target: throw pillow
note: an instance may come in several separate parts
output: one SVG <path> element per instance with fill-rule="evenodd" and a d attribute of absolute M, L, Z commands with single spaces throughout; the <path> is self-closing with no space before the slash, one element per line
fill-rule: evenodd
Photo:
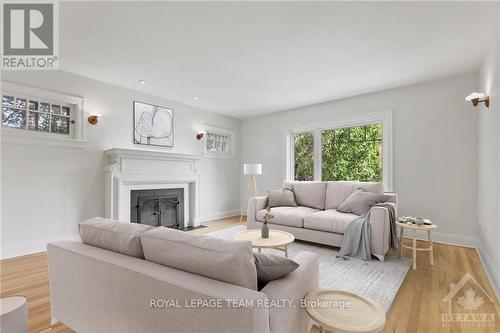
<path fill-rule="evenodd" d="M 268 191 L 268 206 L 270 207 L 289 206 L 296 207 L 297 205 L 295 198 L 294 192 L 290 189 L 286 188 L 278 190 L 272 190 Z"/>
<path fill-rule="evenodd" d="M 358 215 L 362 215 L 368 211 L 372 206 L 378 203 L 386 202 L 391 196 L 381 193 L 367 192 L 363 190 L 359 189 L 352 193 L 337 209 L 337 211 L 347 213 L 352 213 Z"/>
<path fill-rule="evenodd" d="M 268 282 L 279 279 L 298 268 L 299 264 L 294 261 L 284 257 L 271 254 L 258 253 L 254 253 L 255 265 L 256 265 L 257 273 L 258 289 L 261 290 Z"/>

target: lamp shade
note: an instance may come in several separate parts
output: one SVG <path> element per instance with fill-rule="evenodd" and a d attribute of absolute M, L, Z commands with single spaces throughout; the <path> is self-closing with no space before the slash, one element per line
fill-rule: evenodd
<path fill-rule="evenodd" d="M 245 175 L 261 175 L 262 173 L 262 164 L 249 164 L 245 163 L 243 169 L 244 176 Z"/>

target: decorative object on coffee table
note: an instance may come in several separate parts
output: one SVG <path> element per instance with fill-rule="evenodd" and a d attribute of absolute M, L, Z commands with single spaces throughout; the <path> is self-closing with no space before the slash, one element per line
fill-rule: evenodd
<path fill-rule="evenodd" d="M 245 163 L 243 167 L 243 174 L 246 175 L 250 175 L 250 177 L 247 186 L 247 199 L 248 199 L 257 195 L 256 175 L 261 175 L 262 173 L 262 164 L 253 164 Z M 242 220 L 243 214 L 240 214 L 240 223 Z"/>
<path fill-rule="evenodd" d="M 305 295 L 306 312 L 320 327 L 320 332 L 324 333 L 326 329 L 333 332 L 372 333 L 380 332 L 384 328 L 385 322 L 385 314 L 381 307 L 376 303 L 359 294 L 351 292 L 336 290 L 321 289 Z"/>
<path fill-rule="evenodd" d="M 413 267 L 414 271 L 417 267 L 416 263 L 417 251 L 428 251 L 429 253 L 431 266 L 434 265 L 433 255 L 432 230 L 437 228 L 437 225 L 433 224 L 429 219 L 415 218 L 414 222 L 402 222 L 408 219 L 400 219 L 396 223 L 400 228 L 400 236 L 399 240 L 400 252 L 400 257 L 402 256 L 403 248 L 412 249 Z M 417 247 L 416 240 L 416 235 L 418 230 L 428 231 L 427 232 L 429 247 Z M 412 230 L 412 246 L 408 246 L 403 244 L 404 229 L 408 229 Z"/>
<path fill-rule="evenodd" d="M 261 237 L 264 238 L 269 238 L 269 232 L 268 223 L 269 219 L 273 218 L 273 216 L 271 213 L 271 208 L 269 207 L 267 207 L 266 212 L 263 217 L 264 217 L 264 220 L 261 231 Z"/>
<path fill-rule="evenodd" d="M 262 238 L 261 230 L 257 229 L 253 229 L 249 230 L 246 230 L 236 233 L 233 237 L 234 240 L 242 240 L 251 241 L 252 247 L 257 248 L 260 254 L 262 248 L 271 248 L 285 252 L 285 257 L 288 257 L 288 245 L 294 242 L 295 238 L 293 235 L 287 232 L 279 230 L 269 229 L 269 238 Z"/>
<path fill-rule="evenodd" d="M 0 328 L 1 332 L 18 333 L 28 333 L 28 314 L 27 301 L 26 297 L 22 296 L 9 296 L 0 299 Z"/>

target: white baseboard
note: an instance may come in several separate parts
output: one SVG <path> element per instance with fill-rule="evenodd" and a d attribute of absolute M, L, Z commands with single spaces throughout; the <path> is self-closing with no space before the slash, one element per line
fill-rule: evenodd
<path fill-rule="evenodd" d="M 476 252 L 477 252 L 483 267 L 484 267 L 487 277 L 495 293 L 495 295 L 497 299 L 497 301 L 500 301 L 500 282 L 495 275 L 494 268 L 494 266 L 490 258 L 484 250 L 483 251 L 480 245 L 476 248 Z"/>
<path fill-rule="evenodd" d="M 2 246 L 0 249 L 0 259 L 4 259 L 37 253 L 41 252 L 45 252 L 47 248 L 47 244 L 53 241 L 64 240 L 80 240 L 79 235 L 70 235 L 61 237 L 42 240 L 33 242 L 17 244 L 14 246 Z"/>
<path fill-rule="evenodd" d="M 207 214 L 204 215 L 194 220 L 195 224 L 199 224 L 205 222 L 215 220 L 229 217 L 233 216 L 240 215 L 240 210 L 236 209 L 237 210 L 232 210 Z"/>
<path fill-rule="evenodd" d="M 476 237 L 462 235 L 445 233 L 437 232 L 432 232 L 432 241 L 436 243 L 440 243 L 465 247 L 476 248 Z M 417 234 L 417 239 L 427 241 L 427 234 Z M 405 238 L 411 238 L 411 232 L 405 230 Z"/>

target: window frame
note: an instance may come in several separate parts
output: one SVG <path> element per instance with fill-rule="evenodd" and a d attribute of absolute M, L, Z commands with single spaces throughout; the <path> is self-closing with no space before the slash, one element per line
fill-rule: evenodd
<path fill-rule="evenodd" d="M 204 125 L 204 131 L 203 129 L 204 134 L 203 139 L 203 154 L 205 157 L 223 159 L 232 159 L 235 154 L 235 131 L 227 129 L 217 127 L 209 125 Z M 207 149 L 208 132 L 225 135 L 229 136 L 230 140 L 230 153 L 225 152 L 213 151 Z"/>
<path fill-rule="evenodd" d="M 294 167 L 295 158 L 294 153 L 294 144 L 293 135 L 306 132 L 312 132 L 314 136 L 314 181 L 322 181 L 322 174 L 321 165 L 322 161 L 321 144 L 321 132 L 324 130 L 363 126 L 373 124 L 378 124 L 382 125 L 383 136 L 382 137 L 382 183 L 385 191 L 393 191 L 393 114 L 392 110 L 386 110 L 384 111 L 373 112 L 349 116 L 345 116 L 330 120 L 315 122 L 304 125 L 290 126 L 285 129 L 285 176 L 286 180 L 293 180 L 295 172 Z"/>
<path fill-rule="evenodd" d="M 41 145 L 72 147 L 81 147 L 85 141 L 83 102 L 83 98 L 35 88 L 8 82 L 2 81 L 1 95 L 12 96 L 22 98 L 26 98 L 27 102 L 31 99 L 40 102 L 47 102 L 60 105 L 70 106 L 70 121 L 73 120 L 74 124 L 70 124 L 70 133 L 69 135 L 26 129 L 28 128 L 12 128 L 0 126 L 2 134 L 2 143 Z"/>

